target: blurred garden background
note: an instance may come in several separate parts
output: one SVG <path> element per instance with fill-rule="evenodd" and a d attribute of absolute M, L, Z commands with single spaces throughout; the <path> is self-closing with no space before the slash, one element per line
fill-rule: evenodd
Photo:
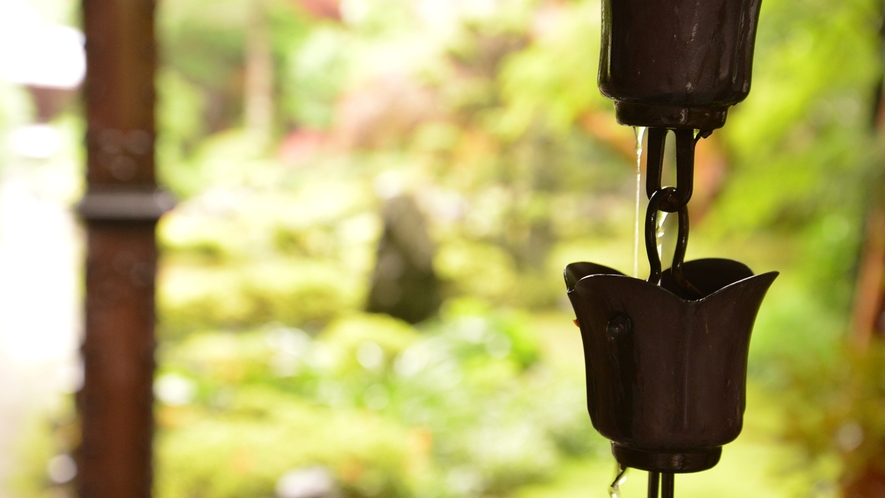
<path fill-rule="evenodd" d="M 636 131 L 616 124 L 612 106 L 596 89 L 601 4 L 592 0 L 177 0 L 159 2 L 157 34 L 160 45 L 157 164 L 161 182 L 180 202 L 160 223 L 156 394 L 155 495 L 161 498 L 307 497 L 306 488 L 327 486 L 340 498 L 470 497 L 529 498 L 606 496 L 616 467 L 607 442 L 595 433 L 586 414 L 582 348 L 561 276 L 565 264 L 589 260 L 645 277 L 644 255 L 636 259 Z M 882 132 L 879 127 L 882 68 L 882 6 L 871 0 L 764 0 L 750 97 L 730 111 L 726 126 L 698 144 L 689 257 L 736 258 L 758 272 L 781 271 L 761 309 L 752 340 L 745 430 L 714 470 L 676 479 L 679 497 L 837 497 L 844 487 L 885 485 L 885 353 L 855 319 L 870 217 L 883 200 Z M 77 389 L 83 237 L 72 208 L 83 193 L 82 43 L 78 3 L 68 0 L 0 0 L 0 419 L 0 497 L 70 497 L 78 435 L 72 393 Z M 619 496 L 645 496 L 645 473 L 632 470 Z"/>

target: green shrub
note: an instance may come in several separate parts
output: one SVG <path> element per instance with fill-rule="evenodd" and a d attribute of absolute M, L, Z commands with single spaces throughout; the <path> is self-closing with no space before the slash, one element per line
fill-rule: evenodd
<path fill-rule="evenodd" d="M 162 370 L 158 382 L 160 432 L 158 482 L 159 496 L 263 496 L 271 494 L 275 480 L 291 469 L 319 465 L 329 468 L 349 497 L 453 497 L 508 494 L 520 486 L 550 478 L 565 457 L 597 454 L 604 445 L 593 433 L 583 405 L 583 388 L 578 379 L 543 366 L 527 320 L 520 314 L 492 310 L 475 301 L 459 301 L 447 306 L 441 320 L 417 328 L 383 315 L 353 314 L 334 320 L 315 338 L 298 329 L 277 325 L 235 333 L 202 333 L 168 345 L 162 352 Z M 190 384 L 190 397 L 165 396 L 164 384 Z"/>
<path fill-rule="evenodd" d="M 411 459 L 410 448 L 400 443 L 408 438 L 408 428 L 367 411 L 343 411 L 314 405 L 266 387 L 240 386 L 235 391 L 225 410 L 200 410 L 184 425 L 162 431 L 157 441 L 158 463 L 157 495 L 164 498 L 237 498 L 247 496 L 273 496 L 277 480 L 287 471 L 318 464 L 330 469 L 350 497 L 381 496 L 396 498 L 405 495 Z"/>

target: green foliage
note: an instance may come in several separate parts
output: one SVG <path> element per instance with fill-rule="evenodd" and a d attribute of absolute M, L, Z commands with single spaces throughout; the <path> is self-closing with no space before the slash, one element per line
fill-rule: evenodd
<path fill-rule="evenodd" d="M 403 496 L 404 481 L 412 454 L 399 443 L 408 437 L 406 429 L 375 415 L 334 410 L 318 407 L 265 388 L 242 386 L 231 393 L 224 408 L 211 411 L 184 413 L 180 410 L 170 409 L 160 415 L 173 423 L 187 416 L 187 426 L 162 433 L 158 441 L 159 462 L 157 494 L 164 497 L 217 497 L 272 496 L 277 479 L 287 471 L 306 466 L 320 464 L 333 468 L 350 496 Z"/>
<path fill-rule="evenodd" d="M 792 380 L 794 391 L 791 401 L 789 417 L 790 423 L 783 426 L 785 439 L 804 449 L 807 458 L 814 462 L 830 459 L 838 463 L 836 472 L 843 485 L 870 471 L 881 476 L 885 469 L 882 464 L 885 429 L 881 414 L 885 406 L 885 347 L 879 340 L 863 348 L 840 347 L 834 360 L 814 363 L 814 368 L 798 369 Z"/>
<path fill-rule="evenodd" d="M 584 415 L 582 383 L 541 354 L 547 342 L 524 309 L 549 310 L 563 304 L 561 267 L 572 260 L 594 260 L 628 270 L 635 168 L 629 153 L 631 130 L 609 136 L 592 126 L 593 118 L 614 122 L 611 107 L 594 88 L 599 40 L 598 1 L 506 1 L 489 13 L 472 3 L 448 17 L 427 2 L 341 2 L 343 21 L 315 19 L 288 2 L 227 0 L 207 12 L 203 4 L 189 0 L 163 6 L 161 24 L 167 59 L 159 80 L 161 176 L 185 201 L 161 223 L 160 329 L 165 340 L 158 385 L 189 386 L 190 399 L 167 398 L 158 410 L 161 427 L 158 486 L 160 496 L 259 496 L 272 494 L 275 481 L 288 470 L 319 464 L 328 467 L 349 497 L 376 496 L 404 497 L 509 496 L 522 486 L 548 480 L 565 460 L 605 453 Z M 730 111 L 728 124 L 716 133 L 725 149 L 722 187 L 702 221 L 693 225 L 692 248 L 718 256 L 747 258 L 756 270 L 783 269 L 762 310 L 754 335 L 751 374 L 781 386 L 792 369 L 818 371 L 816 360 L 800 368 L 788 362 L 812 358 L 833 363 L 849 305 L 866 188 L 877 162 L 868 116 L 881 66 L 873 1 L 767 0 L 763 3 L 752 91 L 748 100 Z M 360 314 L 381 225 L 377 206 L 392 190 L 416 195 L 439 247 L 433 266 L 446 283 L 447 301 L 439 317 L 416 328 L 389 318 Z M 292 166 L 277 158 L 276 143 L 241 130 L 246 21 L 267 23 L 273 52 L 275 134 L 311 130 L 320 144 Z M 794 435 L 819 449 L 820 428 L 839 429 L 824 412 L 814 412 Z M 857 399 L 879 394 L 855 387 L 833 398 L 874 414 Z M 862 369 L 833 377 L 857 386 L 879 374 Z"/>
<path fill-rule="evenodd" d="M 4 491 L 20 498 L 44 498 L 50 496 L 72 496 L 74 486 L 72 469 L 75 449 L 80 439 L 80 428 L 76 417 L 73 397 L 65 396 L 53 407 L 43 407 L 39 410 L 29 410 L 18 424 L 17 437 L 11 450 L 15 457 L 5 475 L 2 484 Z"/>
<path fill-rule="evenodd" d="M 587 125 L 590 116 L 614 123 L 610 105 L 595 89 L 600 2 L 516 0 L 504 2 L 459 2 L 341 1 L 342 21 L 315 18 L 289 0 L 174 1 L 159 3 L 158 152 L 160 179 L 183 200 L 160 224 L 158 425 L 156 490 L 159 497 L 272 496 L 277 479 L 290 470 L 319 465 L 328 468 L 347 497 L 512 497 L 528 484 L 542 486 L 575 460 L 598 462 L 608 451 L 587 418 L 580 369 L 547 354 L 553 340 L 537 326 L 537 314 L 563 305 L 562 265 L 575 260 L 592 260 L 628 270 L 635 165 L 619 141 Z M 784 270 L 762 308 L 754 335 L 750 374 L 784 390 L 773 401 L 794 403 L 785 434 L 811 457 L 837 460 L 847 480 L 859 469 L 882 462 L 883 351 L 878 345 L 866 354 L 838 350 L 850 301 L 865 195 L 881 156 L 870 130 L 874 88 L 883 71 L 876 23 L 880 6 L 871 0 L 764 0 L 757 46 L 753 90 L 717 133 L 725 147 L 725 180 L 704 221 L 693 225 L 692 246 L 714 255 L 753 260 L 753 268 Z M 377 210 L 387 190 L 407 191 L 419 199 L 439 248 L 433 266 L 446 283 L 447 300 L 439 316 L 416 328 L 388 317 L 360 314 L 382 224 Z M 249 32 L 263 26 L 271 47 L 273 128 L 270 139 L 242 130 Z M 67 421 L 49 440 L 43 427 L 24 437 L 28 449 L 16 453 L 26 470 L 16 484 L 18 496 L 39 496 L 47 491 L 46 458 L 73 450 L 76 430 Z M 0 82 L 0 132 L 27 122 L 33 111 L 27 91 Z M 289 165 L 277 148 L 304 129 L 317 133 L 317 147 Z M 38 0 L 38 7 L 58 19 L 74 16 L 74 4 Z M 581 469 L 578 495 L 585 495 L 589 478 Z M 566 316 L 557 310 L 556 325 L 571 329 Z M 62 125 L 79 130 L 83 125 L 63 117 Z M 7 164 L 6 140 L 0 146 L 0 163 Z"/>
<path fill-rule="evenodd" d="M 247 333 L 194 335 L 178 345 L 168 344 L 161 354 L 163 367 L 158 382 L 160 436 L 158 480 L 159 496 L 257 496 L 270 494 L 277 479 L 288 470 L 320 464 L 331 470 L 348 496 L 425 496 L 454 497 L 484 493 L 505 494 L 523 484 L 548 478 L 565 456 L 594 454 L 601 451 L 582 406 L 581 385 L 568 376 L 539 366 L 539 350 L 527 328 L 525 316 L 498 312 L 470 301 L 450 305 L 443 319 L 420 332 L 403 322 L 377 315 L 353 315 L 332 323 L 314 339 L 297 329 L 273 326 Z"/>
<path fill-rule="evenodd" d="M 384 315 L 359 315 L 339 319 L 329 325 L 324 331 L 320 339 L 322 343 L 331 352 L 328 358 L 330 374 L 342 378 L 355 372 L 360 376 L 365 373 L 360 366 L 369 365 L 371 370 L 387 370 L 393 366 L 393 360 L 407 349 L 410 345 L 418 340 L 414 330 L 406 323 Z"/>
<path fill-rule="evenodd" d="M 17 457 L 18 473 L 8 482 L 3 483 L 8 490 L 23 498 L 36 498 L 45 496 L 47 488 L 50 488 L 51 484 L 46 472 L 49 459 L 55 456 L 56 452 L 54 435 L 52 430 L 44 425 L 48 421 L 43 417 L 34 417 L 31 422 L 27 424 L 21 432 L 20 443 L 24 446 L 16 451 Z"/>
<path fill-rule="evenodd" d="M 317 129 L 328 129 L 332 124 L 334 107 L 348 79 L 349 59 L 346 54 L 358 48 L 354 40 L 343 31 L 330 26 L 317 28 L 309 34 L 297 50 L 290 51 L 282 68 L 281 85 L 282 108 L 286 113 L 287 119 L 301 127 Z"/>
<path fill-rule="evenodd" d="M 222 89 L 218 86 L 228 83 L 230 73 L 237 70 L 242 54 L 244 39 L 243 21 L 252 19 L 253 14 L 252 3 L 239 0 L 225 0 L 216 3 L 211 12 L 198 2 L 172 2 L 162 4 L 160 15 L 163 44 L 167 47 L 175 47 L 174 50 L 163 50 L 164 63 L 184 73 L 185 77 L 213 89 Z"/>
<path fill-rule="evenodd" d="M 184 163 L 189 154 L 197 145 L 197 141 L 208 133 L 201 117 L 206 112 L 207 100 L 198 87 L 184 79 L 180 74 L 169 70 L 159 72 L 157 84 L 159 92 L 156 113 L 160 132 L 156 146 L 160 173 L 166 183 L 179 193 L 183 190 L 187 191 L 186 183 L 178 178 L 184 173 L 178 171 L 182 168 L 193 168 L 193 166 Z"/>
<path fill-rule="evenodd" d="M 525 49 L 506 59 L 498 77 L 501 82 L 503 98 L 507 105 L 498 122 L 498 128 L 505 136 L 516 137 L 525 133 L 539 117 L 555 130 L 567 132 L 587 109 L 608 109 L 610 104 L 600 95 L 594 83 L 596 78 L 600 35 L 599 3 L 595 2 L 574 2 L 565 5 L 561 11 L 548 14 L 561 17 L 555 27 L 543 25 L 536 41 Z"/>
<path fill-rule="evenodd" d="M 865 0 L 840 3 L 834 11 L 830 3 L 808 0 L 799 8 L 793 2 L 777 1 L 764 4 L 757 44 L 753 89 L 747 100 L 730 113 L 728 125 L 723 132 L 737 161 L 727 198 L 717 205 L 726 228 L 748 228 L 761 225 L 800 228 L 807 222 L 831 211 L 856 216 L 856 206 L 843 192 L 861 190 L 871 157 L 870 124 L 874 110 L 871 106 L 877 79 L 881 72 L 876 28 L 871 22 L 876 4 Z M 748 192 L 753 192 L 753 203 L 739 198 Z"/>
<path fill-rule="evenodd" d="M 879 167 L 872 127 L 876 83 L 883 73 L 877 26 L 870 20 L 879 18 L 877 2 L 862 0 L 834 4 L 815 0 L 796 2 L 777 0 L 763 4 L 756 47 L 752 90 L 747 100 L 730 111 L 727 125 L 720 131 L 731 158 L 726 186 L 702 224 L 704 232 L 719 238 L 730 232 L 780 240 L 778 249 L 793 256 L 779 264 L 784 276 L 774 286 L 758 323 L 756 338 L 765 344 L 753 347 L 769 360 L 778 356 L 801 357 L 804 351 L 828 352 L 842 339 L 852 300 L 856 260 L 862 238 L 864 213 L 872 173 Z M 798 348 L 782 337 L 798 330 L 803 336 L 803 348 Z"/>
<path fill-rule="evenodd" d="M 338 171 L 316 171 L 309 174 L 286 171 L 279 163 L 262 158 L 250 146 L 255 143 L 248 134 L 233 133 L 202 144 L 193 173 L 201 190 L 182 203 L 160 223 L 159 238 L 166 255 L 166 264 L 160 275 L 158 298 L 160 330 L 165 338 L 178 337 L 197 330 L 235 329 L 276 321 L 291 325 L 317 327 L 362 306 L 380 224 L 377 216 L 368 211 L 376 202 L 365 179 L 355 175 L 349 184 L 338 181 Z"/>
<path fill-rule="evenodd" d="M 530 367 L 539 360 L 539 346 L 538 339 L 530 327 L 531 318 L 526 312 L 497 310 L 480 300 L 469 298 L 450 301 L 441 313 L 444 323 L 458 324 L 471 334 L 478 334 L 488 353 L 493 356 L 510 355 L 523 368 Z"/>
<path fill-rule="evenodd" d="M 878 55 L 877 28 L 875 24 L 877 3 L 869 0 L 852 0 L 835 5 L 819 0 L 804 0 L 800 2 L 777 0 L 763 4 L 756 47 L 752 90 L 750 96 L 730 114 L 728 133 L 735 145 L 746 151 L 759 150 L 768 154 L 776 153 L 782 141 L 792 130 L 814 124 L 808 119 L 814 116 L 818 124 L 836 114 L 846 122 L 863 126 L 868 122 L 857 115 L 864 112 L 863 102 L 833 100 L 840 97 L 870 99 L 881 65 Z M 822 105 L 830 108 L 823 113 L 814 108 Z M 805 145 L 811 145 L 815 140 L 808 139 Z"/>
<path fill-rule="evenodd" d="M 164 292 L 160 295 L 159 304 L 162 326 L 168 337 L 199 330 L 218 328 L 238 328 L 271 320 L 297 325 L 327 322 L 345 311 L 358 308 L 362 297 L 359 287 L 353 285 L 341 286 L 350 276 L 344 270 L 305 259 L 279 259 L 242 267 L 230 266 L 225 267 L 189 268 L 170 269 L 163 277 Z"/>

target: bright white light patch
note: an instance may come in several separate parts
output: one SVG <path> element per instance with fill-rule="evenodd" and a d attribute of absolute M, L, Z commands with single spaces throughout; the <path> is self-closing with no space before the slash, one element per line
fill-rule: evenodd
<path fill-rule="evenodd" d="M 59 148 L 61 144 L 61 135 L 57 128 L 50 125 L 42 124 L 34 124 L 19 127 L 9 133 L 8 137 L 10 148 L 17 154 L 24 157 L 35 159 L 47 159 L 53 156 Z"/>
<path fill-rule="evenodd" d="M 76 88 L 83 80 L 86 70 L 83 33 L 73 27 L 44 24 L 34 8 L 21 0 L 0 0 L 0 79 L 23 85 L 51 88 Z"/>
<path fill-rule="evenodd" d="M 177 374 L 172 373 L 165 374 L 156 379 L 154 386 L 154 392 L 156 397 L 162 402 L 168 405 L 177 406 L 186 405 L 192 401 L 196 393 L 196 386 L 194 382 L 187 378 Z"/>
<path fill-rule="evenodd" d="M 72 480 L 77 475 L 77 467 L 75 462 L 71 456 L 67 454 L 60 454 L 50 459 L 47 465 L 47 473 L 50 480 L 57 484 L 63 484 Z"/>
<path fill-rule="evenodd" d="M 384 353 L 381 347 L 377 343 L 370 341 L 365 341 L 358 346 L 356 353 L 357 359 L 361 366 L 369 370 L 374 370 L 380 367 L 384 359 Z"/>

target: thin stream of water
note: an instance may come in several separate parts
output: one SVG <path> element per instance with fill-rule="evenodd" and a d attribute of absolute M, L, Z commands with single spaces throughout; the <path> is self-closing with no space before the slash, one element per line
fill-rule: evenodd
<path fill-rule="evenodd" d="M 657 253 L 663 268 L 667 268 L 672 259 L 675 248 L 675 243 L 678 229 L 676 216 L 667 216 L 671 213 L 663 212 L 657 212 L 655 231 Z M 637 140 L 636 148 L 637 156 L 636 213 L 634 231 L 634 277 L 638 276 L 640 234 L 645 232 L 640 230 L 643 218 L 640 209 L 642 186 L 641 156 L 643 151 L 642 140 L 647 128 L 639 127 L 634 127 Z M 664 185 L 668 184 L 665 178 Z"/>
<path fill-rule="evenodd" d="M 663 266 L 665 269 L 669 261 L 664 254 L 664 247 L 665 243 L 669 244 L 674 232 L 667 230 L 667 226 L 666 224 L 669 212 L 659 212 L 658 214 L 656 232 L 658 257 L 660 258 Z"/>
<path fill-rule="evenodd" d="M 634 127 L 634 132 L 636 139 L 635 152 L 636 150 L 636 184 L 635 205 L 634 228 L 633 267 L 632 277 L 639 278 L 639 261 L 641 222 L 642 175 L 641 166 L 643 147 L 643 140 L 647 127 Z"/>
<path fill-rule="evenodd" d="M 609 494 L 610 498 L 619 498 L 620 494 L 620 485 L 624 483 L 627 478 L 626 473 L 628 468 L 617 464 L 617 474 L 614 480 L 611 484 L 609 488 Z"/>

